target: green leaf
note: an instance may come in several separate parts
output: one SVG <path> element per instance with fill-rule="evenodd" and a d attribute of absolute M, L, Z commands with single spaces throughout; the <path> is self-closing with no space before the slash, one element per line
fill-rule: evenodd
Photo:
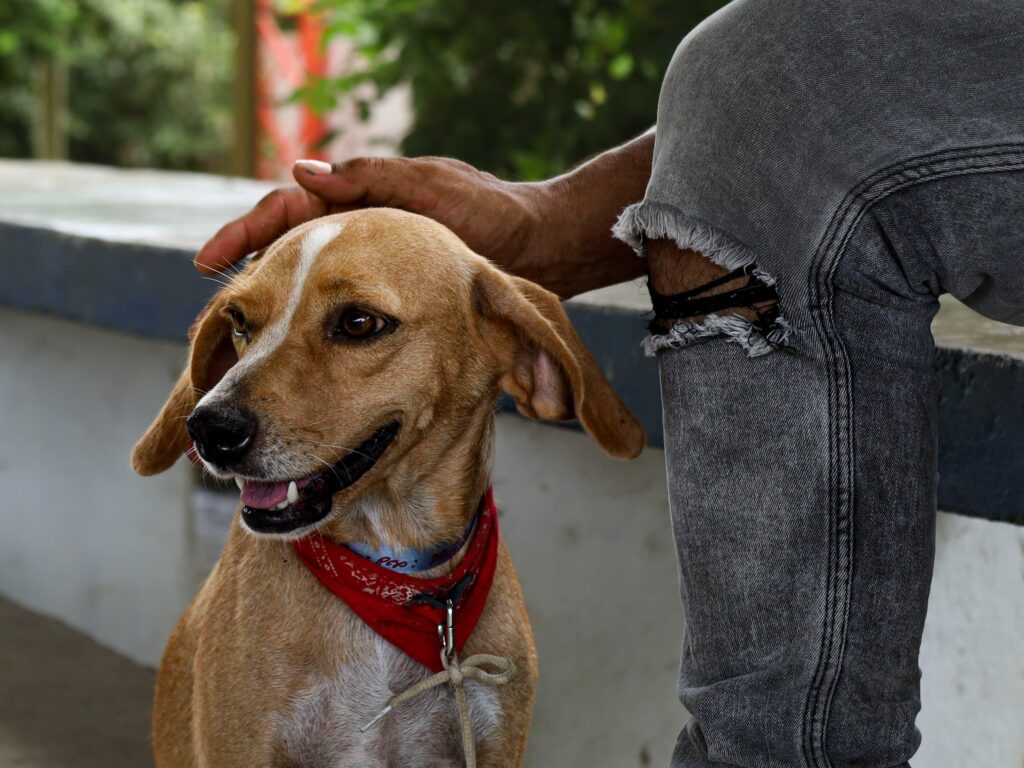
<path fill-rule="evenodd" d="M 621 53 L 612 58 L 608 66 L 608 72 L 611 77 L 617 80 L 622 80 L 628 77 L 633 72 L 634 64 L 634 60 L 631 54 L 627 53 Z"/>

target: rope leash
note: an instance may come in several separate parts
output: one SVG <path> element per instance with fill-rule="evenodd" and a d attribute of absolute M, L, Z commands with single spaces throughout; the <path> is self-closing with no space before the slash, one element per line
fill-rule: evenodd
<path fill-rule="evenodd" d="M 430 676 L 392 697 L 384 708 L 369 722 L 359 730 L 364 733 L 390 713 L 395 707 L 445 683 L 450 685 L 456 700 L 466 768 L 476 768 L 476 745 L 472 730 L 464 681 L 468 679 L 496 687 L 505 685 L 516 677 L 517 670 L 513 661 L 506 657 L 487 654 L 475 654 L 460 662 L 455 651 L 453 605 L 452 601 L 448 599 L 446 625 L 438 625 L 438 632 L 441 642 L 441 659 L 443 670 Z"/>

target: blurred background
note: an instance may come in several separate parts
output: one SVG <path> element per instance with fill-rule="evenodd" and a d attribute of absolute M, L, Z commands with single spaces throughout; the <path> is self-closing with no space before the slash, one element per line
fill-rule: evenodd
<path fill-rule="evenodd" d="M 451 155 L 504 177 L 536 180 L 556 173 L 653 125 L 662 72 L 683 34 L 724 2 L 651 0 L 529 0 L 511 3 L 500 0 L 252 0 L 15 0 L 0 7 L 0 155 L 274 178 L 284 176 L 297 157 L 341 157 L 360 152 Z"/>
<path fill-rule="evenodd" d="M 0 487 L 0 768 L 88 768 L 149 766 L 149 711 L 155 669 L 170 631 L 217 559 L 237 506 L 237 489 L 210 482 L 184 461 L 156 478 L 138 479 L 128 470 L 128 452 L 163 402 L 185 360 L 187 327 L 219 283 L 198 277 L 190 259 L 208 237 L 284 180 L 296 158 L 343 159 L 362 154 L 449 155 L 511 180 L 547 178 L 654 125 L 661 77 L 679 40 L 723 2 L 700 0 L 6 0 L 0 3 Z M 495 483 L 505 537 L 516 561 L 538 644 L 542 675 L 525 766 L 665 766 L 686 716 L 674 693 L 681 632 L 674 550 L 668 522 L 657 367 L 639 351 L 649 302 L 640 281 L 577 297 L 566 308 L 605 373 L 648 430 L 649 447 L 637 462 L 609 460 L 580 433 L 498 414 Z M 944 302 L 934 327 L 942 382 L 936 570 L 923 650 L 922 768 L 1024 768 L 1024 500 L 1019 439 L 1024 429 L 1024 337 L 1020 330 L 982 320 L 954 302 Z"/>

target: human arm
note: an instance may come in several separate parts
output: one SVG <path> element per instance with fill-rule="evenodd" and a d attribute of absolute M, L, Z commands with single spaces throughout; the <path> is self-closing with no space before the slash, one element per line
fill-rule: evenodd
<path fill-rule="evenodd" d="M 642 198 L 650 174 L 654 135 L 652 131 L 599 155 L 566 174 L 544 182 L 507 182 L 458 161 L 445 158 L 360 158 L 331 165 L 314 161 L 300 161 L 292 171 L 299 186 L 278 189 L 266 196 L 253 210 L 225 226 L 200 250 L 195 263 L 204 272 L 217 272 L 270 243 L 290 228 L 319 216 L 362 207 L 389 206 L 428 216 L 449 227 L 475 250 L 513 273 L 534 281 L 565 298 L 642 275 L 644 266 L 629 247 L 612 238 L 611 227 L 623 207 Z"/>

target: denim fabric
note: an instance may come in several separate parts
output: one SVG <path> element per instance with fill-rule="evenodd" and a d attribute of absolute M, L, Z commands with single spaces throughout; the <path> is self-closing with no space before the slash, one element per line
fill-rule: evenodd
<path fill-rule="evenodd" d="M 660 101 L 653 175 L 644 201 L 624 212 L 616 231 L 642 251 L 644 239 L 667 237 L 728 267 L 752 263 L 777 286 L 785 320 L 767 354 L 744 354 L 728 327 L 713 335 L 679 334 L 659 346 L 670 501 L 687 627 L 680 674 L 680 697 L 692 715 L 677 743 L 674 768 L 741 767 L 905 768 L 920 742 L 914 720 L 920 704 L 918 654 L 930 582 L 934 543 L 937 387 L 930 324 L 943 291 L 996 319 L 1024 325 L 1024 2 L 943 0 L 861 3 L 815 0 L 739 0 L 706 22 L 682 43 L 667 74 Z"/>

